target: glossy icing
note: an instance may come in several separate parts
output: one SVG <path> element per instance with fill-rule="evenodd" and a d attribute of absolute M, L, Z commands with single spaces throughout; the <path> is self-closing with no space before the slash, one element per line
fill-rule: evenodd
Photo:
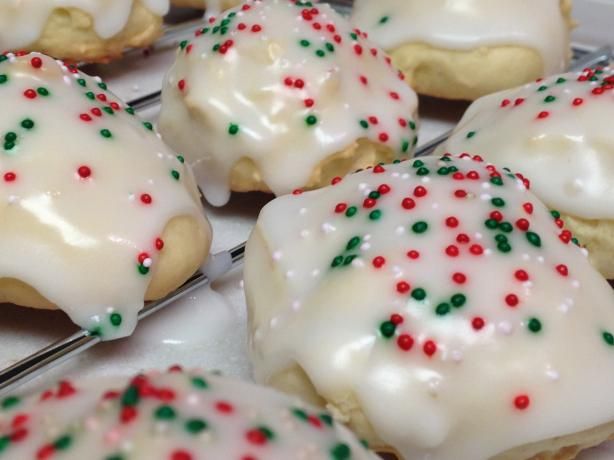
<path fill-rule="evenodd" d="M 610 121 L 614 115 L 614 68 L 604 68 L 555 76 L 511 90 L 479 99 L 469 107 L 450 139 L 442 148 L 454 154 L 470 151 L 484 156 L 488 161 L 520 171 L 532 180 L 535 193 L 548 205 L 570 215 L 590 219 L 614 219 L 612 200 L 614 193 L 614 133 Z"/>
<path fill-rule="evenodd" d="M 357 173 L 326 189 L 279 198 L 264 208 L 248 246 L 244 279 L 251 323 L 252 357 L 257 380 L 263 382 L 296 364 L 303 368 L 319 394 L 330 401 L 355 397 L 377 435 L 409 460 L 483 460 L 517 446 L 587 429 L 614 420 L 614 400 L 608 396 L 614 373 L 614 300 L 610 287 L 588 263 L 585 252 L 573 244 L 571 236 L 516 176 L 467 156 L 463 159 L 430 157 Z"/>
<path fill-rule="evenodd" d="M 0 453 L 3 459 L 48 459 L 58 457 L 68 460 L 97 459 L 166 460 L 198 460 L 202 459 L 251 460 L 375 460 L 375 456 L 367 451 L 346 429 L 333 422 L 330 415 L 269 389 L 196 371 L 184 372 L 176 367 L 166 374 L 150 373 L 133 378 L 86 384 L 63 381 L 53 388 L 27 398 L 7 397 L 0 402 Z"/>
<path fill-rule="evenodd" d="M 517 45 L 533 49 L 540 53 L 544 62 L 544 75 L 560 72 L 566 68 L 569 52 L 569 28 L 561 11 L 560 0 L 457 0 L 356 0 L 352 20 L 355 25 L 369 34 L 369 38 L 388 51 L 406 43 L 420 42 L 447 49 L 466 50 L 487 46 Z"/>
<path fill-rule="evenodd" d="M 48 19 L 54 10 L 65 8 L 73 8 L 78 9 L 90 15 L 93 21 L 93 28 L 100 37 L 104 39 L 110 38 L 122 31 L 129 20 L 135 0 L 5 0 L 0 3 L 0 50 L 16 50 L 35 43 L 43 31 Z M 154 13 L 161 16 L 167 13 L 169 8 L 169 0 L 137 0 Z"/>
<path fill-rule="evenodd" d="M 0 57 L 0 99 L 12 109 L 0 111 L 0 219 L 0 278 L 14 278 L 29 284 L 47 299 L 61 308 L 80 326 L 101 332 L 106 339 L 126 335 L 132 331 L 155 265 L 164 244 L 160 237 L 167 223 L 177 216 L 191 216 L 201 225 L 206 225 L 191 172 L 161 141 L 149 123 L 143 123 L 111 93 L 100 79 L 92 78 L 40 54 L 35 53 L 17 57 Z"/>
<path fill-rule="evenodd" d="M 366 138 L 391 148 L 400 157 L 413 151 L 417 138 L 414 117 L 417 106 L 416 94 L 402 82 L 397 71 L 392 69 L 384 53 L 352 31 L 348 22 L 327 5 L 303 6 L 288 0 L 272 0 L 264 2 L 251 2 L 226 12 L 213 24 L 197 32 L 197 39 L 182 44 L 176 62 L 166 78 L 160 122 L 160 129 L 166 142 L 183 153 L 192 165 L 206 197 L 213 205 L 224 205 L 228 200 L 230 171 L 241 158 L 249 158 L 254 162 L 269 188 L 280 196 L 305 185 L 318 165 L 330 156 L 352 146 L 358 139 Z"/>

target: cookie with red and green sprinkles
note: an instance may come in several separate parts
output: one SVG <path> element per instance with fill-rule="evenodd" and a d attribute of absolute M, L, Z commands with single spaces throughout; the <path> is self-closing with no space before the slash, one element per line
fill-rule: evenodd
<path fill-rule="evenodd" d="M 202 460 L 213 459 L 236 460 L 375 460 L 375 456 L 345 428 L 336 423 L 328 412 L 307 405 L 296 398 L 289 397 L 270 389 L 197 371 L 184 371 L 177 365 L 165 373 L 150 372 L 128 379 L 124 378 L 97 382 L 78 382 L 62 381 L 52 388 L 25 398 L 10 396 L 0 400 L 0 459 L 71 460 Z"/>
<path fill-rule="evenodd" d="M 210 245 L 210 228 L 203 214 L 194 180 L 184 160 L 165 146 L 149 122 L 140 120 L 131 108 L 115 96 L 101 79 L 88 76 L 69 66 L 38 53 L 0 54 L 0 99 L 7 110 L 0 111 L 0 279 L 0 301 L 38 308 L 61 308 L 79 325 L 108 339 L 131 333 L 144 300 L 164 296 L 190 276 L 201 265 Z M 170 271 L 163 260 L 173 255 L 181 262 Z M 171 223 L 181 219 L 181 225 Z"/>
<path fill-rule="evenodd" d="M 253 368 L 258 382 L 292 381 L 296 392 L 310 398 L 321 397 L 375 448 L 392 449 L 406 459 L 422 458 L 486 460 L 507 452 L 510 458 L 526 458 L 582 442 L 596 428 L 595 443 L 612 434 L 603 425 L 614 420 L 614 401 L 608 393 L 614 375 L 614 296 L 608 284 L 588 262 L 585 251 L 565 227 L 556 210 L 551 212 L 529 189 L 531 183 L 521 175 L 485 162 L 481 157 L 467 155 L 430 157 L 383 165 L 335 180 L 329 188 L 278 198 L 264 208 L 246 248 L 245 287 L 249 310 Z M 533 443 L 561 436 L 557 445 Z M 569 441 L 565 436 L 583 432 Z"/>
<path fill-rule="evenodd" d="M 614 193 L 614 134 L 610 121 L 614 115 L 614 67 L 595 67 L 576 72 L 548 77 L 515 89 L 479 99 L 470 106 L 452 135 L 442 149 L 453 154 L 468 152 L 478 153 L 488 160 L 521 172 L 531 179 L 534 191 L 548 206 L 561 212 L 570 227 L 585 243 L 597 268 L 607 277 L 614 277 L 614 246 L 610 242 L 614 237 L 614 209 L 612 197 Z"/>
<path fill-rule="evenodd" d="M 160 121 L 161 133 L 168 144 L 183 152 L 194 169 L 207 200 L 216 206 L 228 202 L 230 191 L 268 191 L 280 196 L 302 187 L 316 188 L 325 185 L 331 178 L 380 161 L 410 157 L 417 143 L 417 96 L 403 81 L 403 75 L 393 67 L 387 55 L 325 3 L 287 0 L 249 1 L 224 13 L 196 32 L 195 37 L 180 44 L 176 60 L 164 83 Z"/>

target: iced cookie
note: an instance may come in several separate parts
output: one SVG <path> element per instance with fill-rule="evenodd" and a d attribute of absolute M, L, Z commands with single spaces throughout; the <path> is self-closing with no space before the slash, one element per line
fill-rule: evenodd
<path fill-rule="evenodd" d="M 614 68 L 600 68 L 555 76 L 506 92 L 486 97 L 475 102 L 467 111 L 451 137 L 441 150 L 457 154 L 468 151 L 482 155 L 488 160 L 521 172 L 531 179 L 535 192 L 550 208 L 558 210 L 566 224 L 589 250 L 591 260 L 605 277 L 614 278 L 614 134 L 610 121 L 614 115 Z"/>
<path fill-rule="evenodd" d="M 16 1 L 0 1 L 0 51 L 40 51 L 58 58 L 75 61 L 106 61 L 120 56 L 124 49 L 131 47 L 147 47 L 161 35 L 162 17 L 168 12 L 169 0 L 38 0 Z"/>
<path fill-rule="evenodd" d="M 139 120 L 131 109 L 114 96 L 100 79 L 92 78 L 41 54 L 34 53 L 21 56 L 0 56 L 0 97 L 5 108 L 0 114 L 0 301 L 36 308 L 62 308 L 79 326 L 100 332 L 106 339 L 129 334 L 135 326 L 136 316 L 145 301 L 163 297 L 190 277 L 202 263 L 209 249 L 211 232 L 203 213 L 197 188 L 188 166 L 164 145 L 150 123 Z"/>
<path fill-rule="evenodd" d="M 297 394 L 311 402 L 324 405 L 378 450 L 395 451 L 403 460 L 572 459 L 581 450 L 603 442 L 614 433 L 614 402 L 609 391 L 614 374 L 614 295 L 605 280 L 592 267 L 570 233 L 528 189 L 526 179 L 466 155 L 462 157 L 434 157 L 382 166 L 350 176 L 326 189 L 278 198 L 264 208 L 246 249 L 245 286 L 249 309 L 253 364 L 257 380 Z"/>
<path fill-rule="evenodd" d="M 566 69 L 570 56 L 571 0 L 463 0 L 457 1 L 435 0 L 356 0 L 352 20 L 357 27 L 368 33 L 369 38 L 389 52 L 394 62 L 405 74 L 409 82 L 418 93 L 450 99 L 475 99 L 486 94 L 523 84 L 543 75 L 562 72 Z"/>
<path fill-rule="evenodd" d="M 347 21 L 328 5 L 286 0 L 251 1 L 225 13 L 212 24 L 200 30 L 192 41 L 182 43 L 175 63 L 165 80 L 159 129 L 167 143 L 184 154 L 193 168 L 208 201 L 215 205 L 224 205 L 232 192 L 262 191 L 282 195 L 299 188 L 316 188 L 329 183 L 332 178 L 381 161 L 388 162 L 411 154 L 417 141 L 416 113 L 417 101 L 415 93 L 405 84 L 384 53 L 353 30 Z"/>
<path fill-rule="evenodd" d="M 0 416 L 0 455 L 7 460 L 39 459 L 92 460 L 128 459 L 135 460 L 291 460 L 377 460 L 348 430 L 334 422 L 329 414 L 273 390 L 196 371 L 184 372 L 175 366 L 168 374 L 149 373 L 130 379 L 116 379 L 101 383 L 72 383 L 66 380 L 46 391 L 26 398 L 8 397 L 1 401 Z"/>

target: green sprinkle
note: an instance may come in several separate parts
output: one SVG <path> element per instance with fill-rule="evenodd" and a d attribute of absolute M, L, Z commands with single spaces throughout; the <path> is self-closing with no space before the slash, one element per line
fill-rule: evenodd
<path fill-rule="evenodd" d="M 331 455 L 333 460 L 349 460 L 351 457 L 351 449 L 346 443 L 340 443 L 331 449 Z"/>
<path fill-rule="evenodd" d="M 346 250 L 350 251 L 354 249 L 358 246 L 359 246 L 361 242 L 361 238 L 357 236 L 351 238 L 347 244 L 346 246 Z"/>
<path fill-rule="evenodd" d="M 376 199 L 376 200 L 380 198 L 381 196 L 381 194 L 380 193 L 376 191 L 373 191 L 369 193 L 368 197 L 372 199 Z"/>
<path fill-rule="evenodd" d="M 275 436 L 274 437 L 274 433 L 272 430 L 265 426 L 261 426 L 259 427 L 258 428 L 258 432 L 259 431 L 269 440 L 273 439 Z"/>
<path fill-rule="evenodd" d="M 417 126 L 415 122 L 411 120 L 408 123 L 411 130 L 415 130 Z"/>
<path fill-rule="evenodd" d="M 410 146 L 410 142 L 408 140 L 404 139 L 402 142 L 402 146 L 401 149 L 403 153 L 407 152 L 408 151 Z"/>
<path fill-rule="evenodd" d="M 346 266 L 350 265 L 353 261 L 353 260 L 357 258 L 357 255 L 348 255 L 350 256 L 346 256 L 343 262 L 343 265 Z"/>
<path fill-rule="evenodd" d="M 391 338 L 395 333 L 396 329 L 396 325 L 390 321 L 384 321 L 380 326 L 380 331 L 382 335 L 386 338 Z"/>
<path fill-rule="evenodd" d="M 494 230 L 494 229 L 498 228 L 499 224 L 497 220 L 493 219 L 489 219 L 485 221 L 485 226 L 489 229 Z"/>
<path fill-rule="evenodd" d="M 27 118 L 23 120 L 22 120 L 21 124 L 22 128 L 29 130 L 33 128 L 35 125 L 34 121 L 28 118 Z"/>
<path fill-rule="evenodd" d="M 493 177 L 490 180 L 491 183 L 497 186 L 501 186 L 503 185 L 503 181 L 501 177 L 497 176 Z"/>
<path fill-rule="evenodd" d="M 186 430 L 187 431 L 192 434 L 198 434 L 206 429 L 207 429 L 208 425 L 207 424 L 204 420 L 200 419 L 191 419 L 186 422 L 185 426 Z"/>
<path fill-rule="evenodd" d="M 329 42 L 328 41 L 325 45 L 327 51 L 331 52 L 331 53 L 335 51 L 335 48 L 333 44 Z"/>
<path fill-rule="evenodd" d="M 384 24 L 388 22 L 389 20 L 389 16 L 384 16 L 380 18 L 379 23 L 380 24 Z"/>
<path fill-rule="evenodd" d="M 527 324 L 527 326 L 530 332 L 535 333 L 539 333 L 542 329 L 542 324 L 540 320 L 536 318 L 530 318 Z"/>
<path fill-rule="evenodd" d="M 99 84 L 98 82 L 98 87 L 103 90 L 107 90 L 107 88 L 108 88 L 106 83 L 102 82 L 100 82 Z"/>
<path fill-rule="evenodd" d="M 428 223 L 424 221 L 418 221 L 412 225 L 412 230 L 414 233 L 419 234 L 425 233 L 428 229 Z"/>
<path fill-rule="evenodd" d="M 179 162 L 183 164 L 184 162 L 185 164 L 185 160 L 183 156 L 181 155 L 177 155 L 177 157 L 176 157 Z"/>
<path fill-rule="evenodd" d="M 356 33 L 352 32 L 349 34 L 352 40 L 356 41 L 358 39 L 358 35 Z"/>
<path fill-rule="evenodd" d="M 137 265 L 138 271 L 141 275 L 147 275 L 149 272 L 149 268 L 141 264 Z"/>
<path fill-rule="evenodd" d="M 498 225 L 500 230 L 506 233 L 511 233 L 513 230 L 513 226 L 511 223 L 507 222 L 503 222 Z"/>
<path fill-rule="evenodd" d="M 8 80 L 8 76 L 5 74 L 0 74 L 0 84 L 5 84 Z"/>
<path fill-rule="evenodd" d="M 9 59 L 4 55 L 0 55 L 0 63 L 4 62 L 5 61 Z"/>
<path fill-rule="evenodd" d="M 105 138 L 107 138 L 107 139 L 112 137 L 112 134 L 110 130 L 106 129 L 102 129 L 100 132 L 100 135 Z"/>
<path fill-rule="evenodd" d="M 466 138 L 469 139 L 473 138 L 476 134 L 476 132 L 475 131 L 471 131 L 467 133 Z"/>
<path fill-rule="evenodd" d="M 127 107 L 125 110 L 128 114 L 133 115 L 135 115 L 135 110 L 131 107 Z"/>
<path fill-rule="evenodd" d="M 556 210 L 551 210 L 550 212 L 553 218 L 558 219 L 561 217 L 561 213 Z"/>
<path fill-rule="evenodd" d="M 292 414 L 299 419 L 305 421 L 308 419 L 308 415 L 305 411 L 301 409 L 296 408 L 292 410 Z"/>
<path fill-rule="evenodd" d="M 10 445 L 11 441 L 9 436 L 2 436 L 4 437 L 0 437 L 0 453 L 1 453 Z"/>
<path fill-rule="evenodd" d="M 133 385 L 130 385 L 123 394 L 121 400 L 122 406 L 133 406 L 137 405 L 140 399 L 139 391 L 137 387 Z"/>
<path fill-rule="evenodd" d="M 562 84 L 566 82 L 567 80 L 565 78 L 561 77 L 559 77 L 556 81 L 557 84 Z"/>
<path fill-rule="evenodd" d="M 153 131 L 153 124 L 149 122 L 145 121 L 147 122 L 143 122 L 143 126 L 147 129 L 151 131 Z"/>
<path fill-rule="evenodd" d="M 369 215 L 369 219 L 373 221 L 376 221 L 380 219 L 382 215 L 382 211 L 380 210 L 373 210 Z"/>
<path fill-rule="evenodd" d="M 180 49 L 185 49 L 188 43 L 188 40 L 184 40 L 182 41 L 181 41 L 179 45 Z"/>
<path fill-rule="evenodd" d="M 86 87 L 87 85 L 86 80 L 82 78 L 80 78 L 76 80 L 79 85 L 83 87 Z"/>
<path fill-rule="evenodd" d="M 429 169 L 425 167 L 420 167 L 416 172 L 417 175 L 420 176 L 425 176 L 429 174 L 430 172 L 430 170 Z"/>
<path fill-rule="evenodd" d="M 317 56 L 321 58 L 325 56 L 325 52 L 322 50 L 318 50 L 315 52 L 316 56 Z"/>
<path fill-rule="evenodd" d="M 196 388 L 200 389 L 204 389 L 208 388 L 208 383 L 203 378 L 199 377 L 193 377 L 191 380 L 191 384 Z"/>
<path fill-rule="evenodd" d="M 348 217 L 353 217 L 357 212 L 358 211 L 356 207 L 354 206 L 350 206 L 346 211 L 345 215 Z"/>
<path fill-rule="evenodd" d="M 450 172 L 449 168 L 445 167 L 442 167 L 438 169 L 437 174 L 443 176 L 448 175 Z"/>
<path fill-rule="evenodd" d="M 420 160 L 417 160 L 413 162 L 412 165 L 413 168 L 419 168 L 424 166 L 424 162 Z"/>
<path fill-rule="evenodd" d="M 500 252 L 505 253 L 509 253 L 511 250 L 512 249 L 508 242 L 502 242 L 497 245 L 497 248 Z"/>
<path fill-rule="evenodd" d="M 125 460 L 125 458 L 120 454 L 114 454 L 105 458 L 105 460 Z"/>
<path fill-rule="evenodd" d="M 359 122 L 360 126 L 364 129 L 368 129 L 369 125 L 369 123 L 365 120 L 360 120 Z"/>
<path fill-rule="evenodd" d="M 427 295 L 426 291 L 422 288 L 416 288 L 411 292 L 411 297 L 415 299 L 416 300 L 421 301 L 425 299 Z"/>
<path fill-rule="evenodd" d="M 607 345 L 612 346 L 614 346 L 614 335 L 611 333 L 607 331 L 604 331 L 602 334 L 603 339 Z"/>
<path fill-rule="evenodd" d="M 306 117 L 305 121 L 308 126 L 314 126 L 317 122 L 318 121 L 316 116 L 314 115 L 310 115 Z"/>
<path fill-rule="evenodd" d="M 495 241 L 498 243 L 506 243 L 508 242 L 508 238 L 505 235 L 501 234 L 497 234 L 495 237 Z"/>
<path fill-rule="evenodd" d="M 239 127 L 237 124 L 231 123 L 228 128 L 228 133 L 233 136 L 239 133 Z"/>
<path fill-rule="evenodd" d="M 72 437 L 69 435 L 64 435 L 57 439 L 53 444 L 54 447 L 58 450 L 65 450 L 69 448 L 72 443 Z"/>
<path fill-rule="evenodd" d="M 442 303 L 437 306 L 435 310 L 436 314 L 440 316 L 444 316 L 450 313 L 451 308 L 449 304 L 447 303 Z"/>
<path fill-rule="evenodd" d="M 452 305 L 456 308 L 458 308 L 463 307 L 466 303 L 466 296 L 463 294 L 459 294 L 452 295 L 451 301 Z"/>
<path fill-rule="evenodd" d="M 310 46 L 310 42 L 307 40 L 304 39 L 299 41 L 300 46 L 301 46 L 306 48 Z"/>
<path fill-rule="evenodd" d="M 85 95 L 88 99 L 93 100 L 95 99 L 95 95 L 94 93 L 90 91 L 90 92 L 85 93 Z"/>
<path fill-rule="evenodd" d="M 112 313 L 110 316 L 110 322 L 113 326 L 117 327 L 121 325 L 122 321 L 122 316 L 118 313 Z"/>
<path fill-rule="evenodd" d="M 331 426 L 333 425 L 333 420 L 332 416 L 326 413 L 322 413 L 324 414 L 319 415 L 320 420 L 322 420 L 326 425 Z"/>
<path fill-rule="evenodd" d="M 14 132 L 8 132 L 5 136 L 5 142 L 15 142 L 17 139 L 17 134 Z"/>
<path fill-rule="evenodd" d="M 548 86 L 543 85 L 539 87 L 537 91 L 540 92 L 542 92 L 548 89 Z"/>
<path fill-rule="evenodd" d="M 179 180 L 180 178 L 180 173 L 176 170 L 171 170 L 171 175 L 175 180 Z"/>
<path fill-rule="evenodd" d="M 530 231 L 526 233 L 526 237 L 530 244 L 531 244 L 536 247 L 541 247 L 541 239 L 538 234 Z"/>
<path fill-rule="evenodd" d="M 154 415 L 157 419 L 162 420 L 172 420 L 176 418 L 176 412 L 172 407 L 167 405 L 162 405 L 164 406 L 160 406 L 155 412 Z"/>
<path fill-rule="evenodd" d="M 21 400 L 18 397 L 14 396 L 9 396 L 2 400 L 1 404 L 0 405 L 2 409 L 7 410 L 12 408 L 19 404 Z"/>
<path fill-rule="evenodd" d="M 548 95 L 544 100 L 545 103 L 550 103 L 555 101 L 556 99 L 556 97 L 551 95 Z"/>
<path fill-rule="evenodd" d="M 335 268 L 339 266 L 343 263 L 344 257 L 342 256 L 338 256 L 334 258 L 331 264 L 331 268 Z"/>
<path fill-rule="evenodd" d="M 42 96 L 44 97 L 49 96 L 50 93 L 49 92 L 46 88 L 42 87 L 40 87 L 37 89 L 37 93 Z"/>
<path fill-rule="evenodd" d="M 13 149 L 15 147 L 15 143 L 13 142 L 5 142 L 4 145 L 4 149 L 8 151 Z"/>
<path fill-rule="evenodd" d="M 491 201 L 492 205 L 496 207 L 504 207 L 505 205 L 505 201 L 501 198 L 493 198 Z"/>

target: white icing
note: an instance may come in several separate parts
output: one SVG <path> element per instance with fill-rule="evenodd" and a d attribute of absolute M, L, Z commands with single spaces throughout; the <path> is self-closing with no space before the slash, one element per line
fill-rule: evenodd
<path fill-rule="evenodd" d="M 76 324 L 89 329 L 100 326 L 106 339 L 129 334 L 134 327 L 152 272 L 141 274 L 149 264 L 153 271 L 160 252 L 155 244 L 167 223 L 175 216 L 193 216 L 199 225 L 206 226 L 191 173 L 161 141 L 155 133 L 146 128 L 140 120 L 125 112 L 125 107 L 104 85 L 45 56 L 35 53 L 0 63 L 0 98 L 12 108 L 0 113 L 0 256 L 0 278 L 15 278 L 28 284 L 67 313 Z M 119 327 L 112 327 L 109 321 L 111 313 L 120 313 L 124 319 Z M 33 123 L 29 130 L 23 126 L 24 119 Z M 86 175 L 79 176 L 83 166 L 89 168 Z M 34 91 L 34 98 L 25 97 L 27 91 Z M 36 68 L 32 63 L 39 59 L 42 67 Z M 107 129 L 112 137 L 106 138 L 101 134 Z"/>
<path fill-rule="evenodd" d="M 135 0 L 3 0 L 0 4 L 0 50 L 15 50 L 26 47 L 36 42 L 43 31 L 49 17 L 55 10 L 65 8 L 76 8 L 90 15 L 93 21 L 94 30 L 101 38 L 106 39 L 110 38 L 122 31 L 129 20 Z M 169 8 L 169 0 L 138 0 L 153 13 L 161 16 L 167 13 Z"/>
<path fill-rule="evenodd" d="M 591 219 L 614 219 L 612 200 L 614 193 L 614 130 L 610 127 L 614 113 L 614 69 L 606 68 L 591 81 L 592 71 L 566 74 L 550 77 L 545 80 L 479 99 L 470 106 L 449 140 L 441 149 L 456 154 L 468 151 L 481 155 L 490 161 L 523 173 L 531 179 L 535 193 L 550 207 L 574 216 Z M 594 89 L 604 87 L 602 94 L 593 94 Z M 602 86 L 606 78 L 611 79 L 611 84 Z M 549 114 L 544 118 L 538 118 L 541 112 Z M 467 137 L 470 132 L 476 133 L 471 137 Z M 547 102 L 551 96 L 556 99 Z M 515 103 L 522 99 L 520 106 Z"/>
<path fill-rule="evenodd" d="M 387 50 L 412 42 L 421 42 L 448 49 L 466 50 L 489 46 L 519 45 L 528 47 L 540 53 L 544 62 L 544 74 L 559 73 L 566 68 L 569 52 L 569 31 L 558 0 L 453 0 L 356 0 L 352 20 L 354 24 L 369 34 L 369 38 Z"/>
<path fill-rule="evenodd" d="M 591 428 L 614 420 L 614 400 L 608 396 L 614 373 L 614 349 L 601 334 L 614 330 L 614 297 L 609 287 L 576 246 L 559 239 L 561 232 L 543 204 L 500 169 L 504 185 L 491 184 L 492 197 L 505 200 L 502 207 L 478 198 L 491 173 L 482 162 L 457 159 L 449 163 L 433 157 L 351 175 L 335 186 L 301 195 L 280 197 L 264 207 L 246 252 L 245 285 L 253 337 L 252 356 L 256 378 L 262 382 L 298 363 L 304 370 L 320 395 L 332 402 L 354 396 L 379 437 L 410 460 L 485 460 L 514 447 Z M 513 228 L 492 230 L 485 224 L 495 209 L 502 213 L 502 223 L 509 222 Z M 386 183 L 392 190 L 366 203 L 360 186 L 364 183 L 371 192 Z M 396 313 L 404 320 L 387 340 L 380 327 Z M 531 244 L 520 219 L 528 219 L 530 231 L 540 235 L 541 247 Z M 421 173 L 428 173 L 427 195 L 421 198 L 415 196 Z M 323 221 L 332 222 L 337 230 L 329 235 L 316 232 Z M 400 347 L 401 334 L 409 334 L 415 343 L 408 352 Z M 524 410 L 515 408 L 515 399 L 527 394 L 531 404 Z M 304 241 L 296 236 L 304 228 L 318 237 Z M 417 234 L 413 226 L 420 221 L 429 223 L 427 232 Z M 541 332 L 529 331 L 531 317 L 541 321 Z M 511 252 L 496 243 L 496 235 L 506 236 Z M 430 358 L 424 349 L 429 339 L 437 345 Z M 356 237 L 362 241 L 368 233 L 370 249 L 362 250 Z M 416 207 L 407 210 L 402 204 L 405 198 L 413 199 Z M 574 307 L 564 314 L 557 308 L 572 301 Z M 474 255 L 471 246 L 480 243 L 484 255 Z M 481 331 L 472 324 L 478 316 L 485 322 Z M 300 301 L 301 310 L 288 308 L 292 300 Z M 345 216 L 352 205 L 358 209 L 354 217 Z M 449 217 L 457 218 L 457 228 L 446 224 Z M 283 251 L 284 257 L 275 261 L 272 251 Z M 267 327 L 271 318 L 278 318 L 275 330 Z M 296 276 L 285 280 L 282 274 L 291 269 Z M 385 264 L 376 269 L 376 257 L 384 257 Z M 369 217 L 376 210 L 382 211 L 379 221 Z M 310 276 L 314 269 L 322 271 L 320 279 Z M 420 300 L 418 288 L 426 290 L 425 300 Z M 456 166 L 459 176 L 443 169 Z M 339 255 L 343 263 L 333 268 L 332 264 Z M 525 202 L 533 205 L 532 215 L 524 207 Z M 529 279 L 515 273 L 525 269 Z M 465 198 L 457 198 L 458 191 L 468 193 Z M 309 209 L 303 216 L 297 210 Z M 417 250 L 419 258 L 409 257 Z M 472 237 L 479 232 L 482 240 Z"/>
<path fill-rule="evenodd" d="M 204 33 L 180 50 L 175 64 L 167 76 L 163 92 L 160 128 L 166 142 L 185 155 L 193 167 L 207 199 L 214 205 L 223 205 L 229 200 L 229 174 L 237 161 L 245 157 L 253 160 L 269 188 L 276 194 L 284 194 L 306 185 L 317 165 L 331 155 L 349 147 L 362 137 L 390 147 L 400 156 L 411 152 L 416 141 L 415 124 L 411 121 L 417 107 L 417 97 L 386 61 L 383 52 L 374 48 L 361 37 L 352 38 L 350 25 L 327 5 L 318 4 L 318 14 L 309 14 L 310 7 L 301 7 L 288 0 L 272 0 L 265 2 L 247 2 L 247 10 L 241 7 L 226 12 Z M 225 43 L 228 39 L 233 42 L 225 54 L 213 51 L 214 46 Z M 376 124 L 363 128 L 359 122 L 376 116 Z M 222 36 L 218 30 L 222 21 L 227 21 L 228 32 Z M 309 127 L 306 121 L 309 116 L 315 116 L 316 123 Z M 239 131 L 234 137 L 228 131 L 234 124 Z M 311 108 L 305 106 L 309 98 L 315 102 Z M 367 84 L 360 83 L 361 74 L 368 79 Z M 301 40 L 308 40 L 309 46 L 301 46 Z M 318 50 L 324 53 L 324 57 L 316 56 Z M 254 25 L 262 30 L 253 32 Z M 399 95 L 395 101 L 391 95 Z"/>
<path fill-rule="evenodd" d="M 57 456 L 67 460 L 126 458 L 137 460 L 166 459 L 171 460 L 193 460 L 202 459 L 321 460 L 336 459 L 375 460 L 375 456 L 366 450 L 348 430 L 333 422 L 329 415 L 298 400 L 265 388 L 200 372 L 173 372 L 162 374 L 151 372 L 131 380 L 123 378 L 84 383 L 63 382 L 48 390 L 21 400 L 3 399 L 3 405 L 8 407 L 0 411 L 0 437 L 26 434 L 22 439 L 2 446 L 3 459 L 48 458 L 38 454 L 44 446 L 55 443 L 66 446 L 55 450 Z M 139 398 L 130 398 L 130 388 L 138 392 Z M 346 456 L 333 457 L 333 452 L 348 452 Z M 270 430 L 271 438 L 267 439 L 261 429 Z M 71 440 L 63 444 L 56 442 L 62 438 Z"/>

